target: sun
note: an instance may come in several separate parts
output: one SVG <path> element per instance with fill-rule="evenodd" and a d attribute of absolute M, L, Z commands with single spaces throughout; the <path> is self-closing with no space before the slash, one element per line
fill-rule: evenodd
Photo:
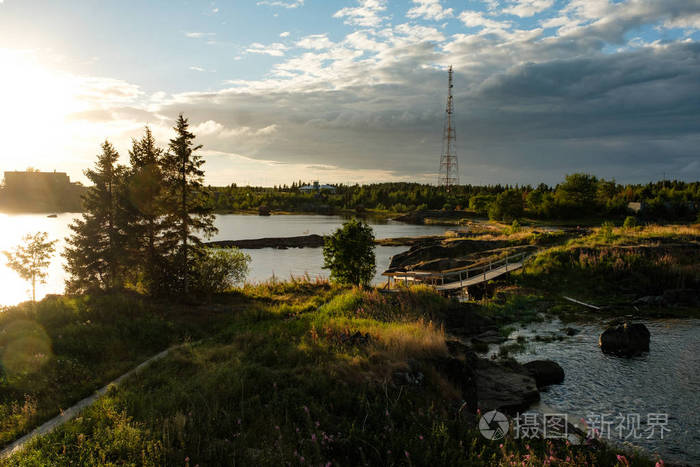
<path fill-rule="evenodd" d="M 74 77 L 67 73 L 49 68 L 38 61 L 34 52 L 0 49 L 0 61 L 3 65 L 0 74 L 0 127 L 3 134 L 3 150 L 0 154 L 0 170 L 21 170 L 29 166 L 42 166 L 44 161 L 50 161 L 55 154 L 56 148 L 69 138 L 65 130 L 70 115 L 85 109 L 86 105 L 80 99 L 80 86 Z"/>

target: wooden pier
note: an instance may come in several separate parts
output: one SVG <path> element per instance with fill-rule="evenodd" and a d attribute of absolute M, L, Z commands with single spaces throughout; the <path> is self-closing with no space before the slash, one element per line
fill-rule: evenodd
<path fill-rule="evenodd" d="M 430 285 L 438 291 L 447 293 L 464 291 L 469 287 L 483 283 L 515 270 L 521 269 L 526 261 L 532 253 L 531 251 L 523 251 L 518 253 L 510 254 L 503 258 L 483 264 L 437 271 L 410 271 L 386 273 L 382 274 L 388 277 L 386 288 L 390 289 L 392 281 L 405 284 L 416 283 Z"/>

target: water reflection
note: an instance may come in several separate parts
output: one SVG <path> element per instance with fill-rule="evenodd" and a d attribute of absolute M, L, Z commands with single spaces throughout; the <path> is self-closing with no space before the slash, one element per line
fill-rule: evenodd
<path fill-rule="evenodd" d="M 577 418 L 600 414 L 609 414 L 613 418 L 619 414 L 640 414 L 643 426 L 649 413 L 668 414 L 668 427 L 671 431 L 665 434 L 664 439 L 658 437 L 637 439 L 633 443 L 660 454 L 664 460 L 677 460 L 696 465 L 700 465 L 700 383 L 700 320 L 656 320 L 643 322 L 651 332 L 650 352 L 634 358 L 619 358 L 602 353 L 597 346 L 598 337 L 604 328 L 603 324 L 582 324 L 573 326 L 581 330 L 580 334 L 558 342 L 546 343 L 532 341 L 527 352 L 516 357 L 523 362 L 543 358 L 555 360 L 563 367 L 566 376 L 563 384 L 551 386 L 541 394 L 542 401 L 547 405 Z M 528 336 L 543 335 L 558 331 L 564 326 L 559 322 L 529 326 L 517 333 Z"/>

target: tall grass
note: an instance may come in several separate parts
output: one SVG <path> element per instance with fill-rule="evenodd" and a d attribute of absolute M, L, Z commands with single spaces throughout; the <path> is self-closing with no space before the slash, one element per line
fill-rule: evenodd
<path fill-rule="evenodd" d="M 177 348 L 169 356 L 153 364 L 148 371 L 116 388 L 77 418 L 47 436 L 34 440 L 25 451 L 6 460 L 8 465 L 282 465 L 529 465 L 615 465 L 615 452 L 603 448 L 595 450 L 558 443 L 516 440 L 509 435 L 502 443 L 485 441 L 474 427 L 475 419 L 463 408 L 459 392 L 433 367 L 432 359 L 446 354 L 443 329 L 431 319 L 443 312 L 447 302 L 426 288 L 415 288 L 388 297 L 368 290 L 339 289 L 327 284 L 294 284 L 257 285 L 219 298 L 219 304 L 231 303 L 228 322 L 219 315 L 210 316 L 217 321 L 206 338 Z M 631 457 L 632 465 L 650 465 L 644 458 Z"/>

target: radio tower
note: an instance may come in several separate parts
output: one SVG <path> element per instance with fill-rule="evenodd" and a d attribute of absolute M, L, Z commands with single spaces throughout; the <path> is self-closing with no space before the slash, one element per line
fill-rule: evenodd
<path fill-rule="evenodd" d="M 444 187 L 446 191 L 450 191 L 452 186 L 459 185 L 459 178 L 458 159 L 456 153 L 456 136 L 452 118 L 454 110 L 452 93 L 453 83 L 453 71 L 451 65 L 448 70 L 448 94 L 445 119 L 443 133 L 443 146 L 440 161 L 440 168 L 438 181 L 438 185 Z"/>

